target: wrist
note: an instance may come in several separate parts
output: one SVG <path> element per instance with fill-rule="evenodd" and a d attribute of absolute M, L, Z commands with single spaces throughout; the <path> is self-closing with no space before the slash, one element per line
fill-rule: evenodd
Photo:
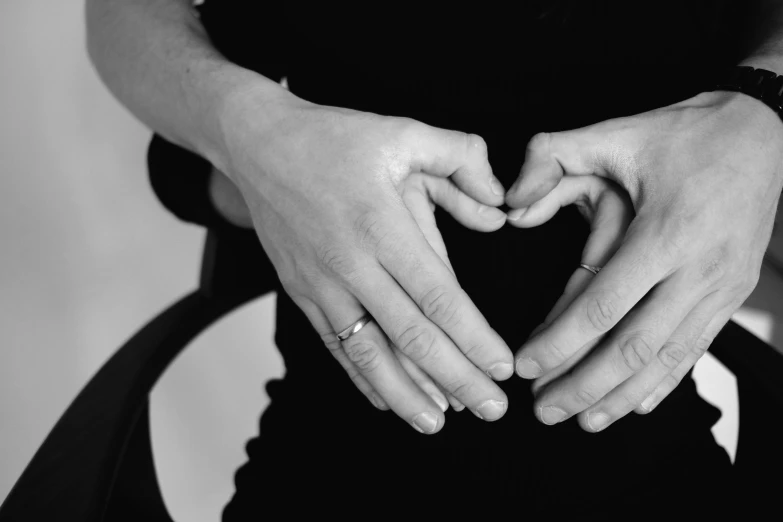
<path fill-rule="evenodd" d="M 297 102 L 303 102 L 278 83 L 252 71 L 228 62 L 224 62 L 198 76 L 199 80 L 192 85 L 192 96 L 187 96 L 189 105 L 200 108 L 199 127 L 195 147 L 198 153 L 219 170 L 230 175 L 234 152 L 238 141 L 245 137 L 252 139 L 258 146 L 262 146 L 265 138 L 273 132 L 279 122 L 290 112 Z"/>
<path fill-rule="evenodd" d="M 716 90 L 711 92 L 702 93 L 700 96 L 706 106 L 710 106 L 723 113 L 726 122 L 732 121 L 756 128 L 760 131 L 768 132 L 778 138 L 783 144 L 783 122 L 778 114 L 764 102 L 757 98 L 741 92 Z"/>
<path fill-rule="evenodd" d="M 755 57 L 745 61 L 740 65 L 727 69 L 717 77 L 712 91 L 720 106 L 726 106 L 728 101 L 728 107 L 747 105 L 748 109 L 748 118 L 752 117 L 757 112 L 761 115 L 770 116 L 770 112 L 777 116 L 775 128 L 779 128 L 783 123 L 783 95 L 781 91 L 783 87 L 783 76 L 770 69 L 774 64 L 770 60 Z M 760 105 L 765 105 L 768 110 L 763 110 Z"/>

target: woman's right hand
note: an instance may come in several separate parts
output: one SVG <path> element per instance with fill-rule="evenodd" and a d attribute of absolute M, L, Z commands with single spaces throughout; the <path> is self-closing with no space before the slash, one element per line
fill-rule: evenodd
<path fill-rule="evenodd" d="M 221 167 L 240 190 L 262 245 L 275 267 L 284 289 L 303 310 L 330 350 L 350 375 L 357 387 L 379 408 L 387 406 L 421 432 L 436 433 L 443 425 L 445 407 L 437 405 L 438 388 L 488 422 L 504 415 L 508 399 L 492 379 L 506 379 L 513 374 L 512 353 L 460 287 L 452 271 L 432 213 L 437 203 L 468 227 L 489 232 L 503 226 L 506 216 L 495 207 L 503 202 L 503 188 L 491 173 L 484 141 L 479 136 L 435 128 L 416 121 L 312 104 L 287 93 L 276 101 L 282 108 L 274 125 L 262 124 L 255 117 L 270 100 L 256 96 L 251 88 L 232 102 L 224 125 L 227 154 Z M 335 335 L 368 312 L 375 320 L 342 343 Z"/>

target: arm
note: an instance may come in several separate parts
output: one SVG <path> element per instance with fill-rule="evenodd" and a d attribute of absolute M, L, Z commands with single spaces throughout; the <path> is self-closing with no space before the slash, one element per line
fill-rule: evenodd
<path fill-rule="evenodd" d="M 86 0 L 87 44 L 89 55 L 103 81 L 122 104 L 144 123 L 167 139 L 204 157 L 223 172 L 227 172 L 225 129 L 228 105 L 236 101 L 243 91 L 251 88 L 266 101 L 256 118 L 262 125 L 269 126 L 282 115 L 282 102 L 292 96 L 276 82 L 229 62 L 213 47 L 189 0 Z"/>
<path fill-rule="evenodd" d="M 469 228 L 487 231 L 499 229 L 506 215 L 495 207 L 504 201 L 488 162 L 485 143 L 478 136 L 431 127 L 420 122 L 312 104 L 291 94 L 271 80 L 230 63 L 214 49 L 187 0 L 87 0 L 88 49 L 97 69 L 113 93 L 140 119 L 168 139 L 202 155 L 234 182 L 249 210 L 254 228 L 285 289 L 305 314 L 325 344 L 365 396 L 380 409 L 391 409 L 420 432 L 433 433 L 442 429 L 448 394 L 454 406 L 465 405 L 478 417 L 491 422 L 506 413 L 507 397 L 491 378 L 506 379 L 513 373 L 511 352 L 459 286 L 450 265 L 429 203 L 438 203 Z M 343 342 L 335 336 L 368 312 L 375 320 Z M 360 423 L 350 411 L 340 421 Z"/>

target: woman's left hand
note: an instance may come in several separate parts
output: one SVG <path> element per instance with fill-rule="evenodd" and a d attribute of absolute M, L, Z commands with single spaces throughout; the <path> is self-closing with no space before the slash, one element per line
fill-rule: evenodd
<path fill-rule="evenodd" d="M 517 373 L 526 378 L 537 378 L 536 412 L 542 423 L 555 424 L 577 414 L 582 428 L 597 432 L 632 411 L 648 413 L 676 387 L 755 286 L 771 232 L 783 182 L 783 126 L 778 116 L 761 102 L 743 94 L 712 91 L 668 107 L 635 116 L 611 120 L 574 131 L 538 135 L 530 142 L 520 178 L 507 194 L 510 224 L 527 227 L 545 221 L 576 193 L 580 178 L 602 177 L 623 187 L 636 213 L 626 231 L 626 223 L 601 218 L 600 206 L 582 263 L 604 267 L 596 276 L 579 267 L 546 323 L 517 353 Z M 601 198 L 587 198 L 594 206 Z"/>

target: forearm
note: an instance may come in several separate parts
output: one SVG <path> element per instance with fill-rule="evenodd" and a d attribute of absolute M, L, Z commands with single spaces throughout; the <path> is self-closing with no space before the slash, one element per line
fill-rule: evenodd
<path fill-rule="evenodd" d="M 227 170 L 227 150 L 225 131 L 232 108 L 245 91 L 253 89 L 255 98 L 260 93 L 271 102 L 261 106 L 269 110 L 258 114 L 259 124 L 267 121 L 271 124 L 280 112 L 276 101 L 289 95 L 277 83 L 228 61 L 212 45 L 189 0 L 87 0 L 86 9 L 88 52 L 99 74 L 112 93 L 141 121 L 166 138 L 205 157 L 222 170 Z"/>

